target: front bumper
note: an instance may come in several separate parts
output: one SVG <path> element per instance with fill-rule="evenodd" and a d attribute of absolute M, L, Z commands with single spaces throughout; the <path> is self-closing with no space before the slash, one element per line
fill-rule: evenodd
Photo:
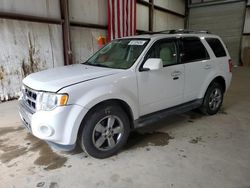
<path fill-rule="evenodd" d="M 77 138 L 78 130 L 83 119 L 88 110 L 78 105 L 70 105 L 66 106 L 58 107 L 53 110 L 49 111 L 40 111 L 34 112 L 29 109 L 21 98 L 19 101 L 19 113 L 22 121 L 24 125 L 28 130 L 30 132 L 35 136 L 43 140 L 66 146 L 75 144 Z"/>

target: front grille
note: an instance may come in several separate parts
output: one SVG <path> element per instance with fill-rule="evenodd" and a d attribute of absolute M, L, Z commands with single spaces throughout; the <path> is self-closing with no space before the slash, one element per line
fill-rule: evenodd
<path fill-rule="evenodd" d="M 36 106 L 37 94 L 39 93 L 29 88 L 24 86 L 24 88 L 22 92 L 23 92 L 23 98 L 25 102 L 25 103 L 32 111 L 36 111 Z"/>

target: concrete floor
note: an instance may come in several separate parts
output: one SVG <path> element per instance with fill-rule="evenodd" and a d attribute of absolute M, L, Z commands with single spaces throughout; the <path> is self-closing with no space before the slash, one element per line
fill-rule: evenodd
<path fill-rule="evenodd" d="M 224 104 L 220 113 L 211 117 L 203 116 L 199 113 L 193 112 L 171 117 L 162 122 L 132 134 L 126 147 L 121 153 L 116 156 L 103 160 L 99 160 L 88 157 L 83 153 L 78 150 L 68 153 L 54 152 L 43 142 L 35 138 L 23 129 L 19 120 L 17 109 L 17 102 L 13 101 L 0 104 L 0 187 L 35 188 L 33 187 L 63 188 L 76 187 L 87 188 L 96 187 L 123 188 L 134 187 L 154 188 L 162 187 L 166 188 L 170 187 L 183 188 L 250 188 L 250 84 L 250 69 L 242 68 L 235 68 L 232 86 L 226 96 Z"/>

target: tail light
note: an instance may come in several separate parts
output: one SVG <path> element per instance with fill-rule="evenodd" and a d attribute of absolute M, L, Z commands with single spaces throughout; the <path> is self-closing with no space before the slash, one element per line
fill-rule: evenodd
<path fill-rule="evenodd" d="M 230 58 L 228 62 L 229 66 L 229 71 L 232 72 L 233 64 L 231 59 Z"/>

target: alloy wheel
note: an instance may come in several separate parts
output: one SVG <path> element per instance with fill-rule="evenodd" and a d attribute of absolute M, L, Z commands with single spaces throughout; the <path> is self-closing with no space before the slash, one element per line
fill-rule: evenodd
<path fill-rule="evenodd" d="M 222 93 L 220 89 L 219 88 L 215 88 L 211 93 L 209 97 L 209 108 L 214 111 L 215 110 L 216 110 L 220 107 L 222 100 Z"/>
<path fill-rule="evenodd" d="M 112 149 L 118 144 L 122 137 L 124 132 L 124 126 L 120 118 L 116 116 L 112 115 L 108 115 L 103 118 L 95 125 L 92 136 L 92 140 L 94 145 L 98 150 L 107 151 Z"/>

